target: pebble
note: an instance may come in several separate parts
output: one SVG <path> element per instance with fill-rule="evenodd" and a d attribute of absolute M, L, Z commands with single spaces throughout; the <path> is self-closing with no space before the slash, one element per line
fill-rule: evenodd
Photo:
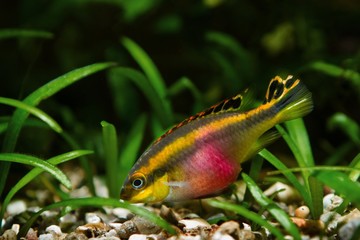
<path fill-rule="evenodd" d="M 15 200 L 8 204 L 7 208 L 7 213 L 10 215 L 16 215 L 21 213 L 27 210 L 27 206 L 25 202 L 26 201 L 20 200 Z"/>
<path fill-rule="evenodd" d="M 129 211 L 129 210 L 122 208 L 116 208 L 112 209 L 111 213 L 121 220 L 128 220 L 134 217 L 134 214 Z"/>
<path fill-rule="evenodd" d="M 18 224 L 13 224 L 11 228 L 16 234 L 17 235 L 18 234 L 20 229 L 20 225 Z"/>
<path fill-rule="evenodd" d="M 73 232 L 69 234 L 65 237 L 65 239 L 63 240 L 88 240 L 88 239 L 83 233 L 79 233 Z"/>
<path fill-rule="evenodd" d="M 56 239 L 54 235 L 51 233 L 47 233 L 45 234 L 41 234 L 38 239 L 39 240 L 51 240 Z"/>
<path fill-rule="evenodd" d="M 335 212 L 326 212 L 320 216 L 320 220 L 324 223 L 326 227 L 326 231 L 330 233 L 337 229 L 338 223 L 341 216 L 339 213 Z"/>
<path fill-rule="evenodd" d="M 11 229 L 7 229 L 9 230 L 6 230 L 0 238 L 2 240 L 17 240 L 17 236 L 15 231 Z"/>
<path fill-rule="evenodd" d="M 73 214 L 70 213 L 66 214 L 64 216 L 60 217 L 60 221 L 59 225 L 61 229 L 65 229 L 72 226 L 77 222 L 77 217 Z"/>
<path fill-rule="evenodd" d="M 310 213 L 310 211 L 309 207 L 305 206 L 302 206 L 298 207 L 295 211 L 294 215 L 296 216 L 294 217 L 302 218 L 304 219 L 308 217 Z"/>
<path fill-rule="evenodd" d="M 209 223 L 206 221 L 200 218 L 195 218 L 197 219 L 184 219 L 179 221 L 179 223 L 184 225 L 184 231 L 188 231 L 201 228 L 209 228 L 211 227 Z"/>
<path fill-rule="evenodd" d="M 275 194 L 276 199 L 277 199 L 281 202 L 288 203 L 296 201 L 300 199 L 300 197 L 298 193 L 294 188 L 290 186 L 280 182 L 276 182 L 263 192 L 267 196 L 271 196 Z"/>
<path fill-rule="evenodd" d="M 85 215 L 85 219 L 86 223 L 100 223 L 102 221 L 100 217 L 97 214 L 93 213 L 86 213 Z"/>
<path fill-rule="evenodd" d="M 157 235 L 155 235 L 151 234 L 153 235 L 138 234 L 134 234 L 130 236 L 128 240 L 157 240 L 164 239 L 162 238 Z"/>
<path fill-rule="evenodd" d="M 62 233 L 62 231 L 60 227 L 56 225 L 51 225 L 49 226 L 44 230 L 48 233 L 53 233 L 57 235 L 61 235 Z"/>
<path fill-rule="evenodd" d="M 240 227 L 239 223 L 234 221 L 228 221 L 220 225 L 220 227 L 216 230 L 212 236 L 211 240 L 220 240 L 243 239 L 247 239 L 251 240 L 256 239 L 254 235 L 251 231 L 247 230 L 241 230 Z"/>
<path fill-rule="evenodd" d="M 27 233 L 26 236 L 26 240 L 38 240 L 37 234 L 37 230 L 36 232 L 33 228 L 30 228 Z"/>
<path fill-rule="evenodd" d="M 342 198 L 338 196 L 333 193 L 331 193 L 324 196 L 323 201 L 323 207 L 325 212 L 328 211 L 332 211 L 336 209 L 336 208 L 342 204 L 343 200 Z"/>
<path fill-rule="evenodd" d="M 338 234 L 339 238 L 343 240 L 348 240 L 353 239 L 353 236 L 356 231 L 357 233 L 357 230 L 360 226 L 360 218 L 356 218 L 349 220 L 346 224 L 341 227 L 340 228 Z"/>

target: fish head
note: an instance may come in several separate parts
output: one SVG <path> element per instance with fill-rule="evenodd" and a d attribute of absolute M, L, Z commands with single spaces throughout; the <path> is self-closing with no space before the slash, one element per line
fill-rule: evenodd
<path fill-rule="evenodd" d="M 151 174 L 146 174 L 140 171 L 136 171 L 130 174 L 125 181 L 121 190 L 120 197 L 123 200 L 133 203 L 150 203 L 159 202 L 164 200 L 168 197 L 170 190 L 168 183 L 168 177 L 167 173 L 159 175 Z"/>

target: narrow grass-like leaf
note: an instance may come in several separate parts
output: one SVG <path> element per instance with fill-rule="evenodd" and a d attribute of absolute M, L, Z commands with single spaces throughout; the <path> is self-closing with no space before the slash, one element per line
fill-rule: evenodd
<path fill-rule="evenodd" d="M 146 97 L 150 104 L 153 110 L 161 122 L 163 129 L 168 127 L 173 124 L 172 120 L 173 116 L 171 111 L 160 97 L 151 85 L 146 77 L 140 72 L 130 68 L 118 67 L 110 71 L 114 74 L 119 74 L 126 77 L 132 81 L 133 81 L 136 86 L 141 90 Z"/>
<path fill-rule="evenodd" d="M 0 103 L 18 108 L 22 109 L 32 114 L 40 119 L 49 125 L 50 128 L 59 133 L 62 132 L 62 129 L 58 123 L 52 118 L 47 114 L 41 110 L 35 107 L 29 105 L 17 100 L 9 98 L 0 97 Z"/>
<path fill-rule="evenodd" d="M 117 180 L 118 172 L 118 144 L 116 130 L 113 124 L 111 124 L 105 121 L 102 121 L 101 124 L 102 125 L 103 145 L 105 156 L 106 181 L 108 186 L 109 192 L 110 197 L 114 198 L 118 197 L 120 193 L 119 183 Z"/>
<path fill-rule="evenodd" d="M 49 32 L 45 31 L 34 30 L 26 29 L 0 29 L 0 40 L 4 39 L 13 38 L 38 38 L 49 39 L 53 38 L 53 34 Z"/>
<path fill-rule="evenodd" d="M 0 212 L 0 219 L 2 219 L 3 218 L 6 207 L 10 202 L 14 195 L 22 188 L 34 179 L 40 174 L 44 171 L 43 169 L 36 167 L 29 172 L 24 176 L 11 188 L 9 192 L 6 196 L 2 204 L 2 206 Z M 53 165 L 57 165 L 76 158 L 89 154 L 93 154 L 93 151 L 85 150 L 77 150 L 66 153 L 50 158 L 47 162 Z M 1 220 L 0 222 L 0 229 L 1 227 Z"/>
<path fill-rule="evenodd" d="M 25 236 L 28 230 L 32 225 L 36 219 L 36 218 L 40 216 L 42 212 L 55 208 L 71 206 L 73 209 L 76 208 L 88 206 L 91 207 L 97 207 L 101 208 L 105 206 L 118 207 L 127 209 L 135 214 L 136 214 L 145 218 L 161 227 L 167 231 L 172 234 L 176 234 L 176 233 L 173 227 L 163 219 L 157 215 L 144 208 L 139 207 L 125 202 L 121 202 L 117 199 L 105 198 L 94 197 L 90 198 L 71 199 L 58 202 L 47 206 L 43 208 L 32 216 L 21 229 L 18 236 Z"/>
<path fill-rule="evenodd" d="M 173 96 L 176 95 L 182 91 L 186 89 L 188 89 L 190 91 L 194 98 L 194 105 L 193 109 L 194 113 L 195 113 L 202 110 L 204 106 L 203 105 L 202 95 L 200 91 L 199 90 L 189 78 L 185 77 L 181 77 L 180 79 L 171 86 L 169 88 L 167 92 L 167 95 Z"/>
<path fill-rule="evenodd" d="M 284 175 L 288 180 L 296 189 L 300 194 L 303 197 L 304 201 L 309 208 L 311 208 L 312 204 L 312 202 L 310 194 L 307 189 L 303 186 L 292 172 L 286 170 L 289 170 L 286 165 L 285 165 L 275 156 L 267 150 L 263 148 L 263 150 L 259 152 L 259 155 L 263 157 L 265 159 L 276 168 L 279 170 L 284 171 L 283 173 Z"/>
<path fill-rule="evenodd" d="M 251 178 L 255 181 L 257 181 L 260 175 L 264 160 L 264 158 L 259 155 L 257 155 L 252 158 L 254 158 L 252 162 L 251 160 L 251 164 L 249 174 L 250 178 Z M 248 191 L 248 187 L 245 193 L 244 200 L 244 201 L 249 202 L 251 201 L 253 197 L 252 198 L 251 192 Z"/>
<path fill-rule="evenodd" d="M 357 169 L 360 169 L 360 153 L 358 154 L 357 154 L 350 164 L 349 166 Z M 360 170 L 354 170 L 349 173 L 349 177 L 353 182 L 357 181 L 360 175 Z"/>
<path fill-rule="evenodd" d="M 326 185 L 335 190 L 338 194 L 342 194 L 346 199 L 352 202 L 359 207 L 360 205 L 360 184 L 359 182 L 355 182 L 350 179 L 349 176 L 344 173 L 335 171 L 318 171 L 313 174 L 314 176 Z"/>
<path fill-rule="evenodd" d="M 297 149 L 300 153 L 305 166 L 310 167 L 315 165 L 312 153 L 311 146 L 307 132 L 304 122 L 302 118 L 298 118 L 284 123 L 287 129 L 290 136 L 293 140 L 297 146 Z"/>
<path fill-rule="evenodd" d="M 102 70 L 115 66 L 115 63 L 97 63 L 91 65 L 76 69 L 65 74 L 53 80 L 39 88 L 24 99 L 23 102 L 28 105 L 33 106 L 38 105 L 41 101 L 50 97 L 66 87 L 90 75 Z M 14 113 L 8 126 L 3 143 L 2 152 L 13 152 L 15 148 L 18 136 L 23 125 L 25 121 L 29 114 L 28 112 L 21 109 L 17 109 Z M 10 166 L 9 162 L 3 163 L 3 161 L 0 165 L 0 195 L 1 195 L 5 184 Z"/>
<path fill-rule="evenodd" d="M 146 52 L 138 45 L 132 40 L 128 38 L 124 37 L 122 39 L 122 43 L 126 48 L 135 60 L 140 66 L 149 80 L 152 86 L 163 100 L 166 96 L 166 87 L 163 79 L 161 75 L 156 66 Z"/>
<path fill-rule="evenodd" d="M 338 66 L 321 61 L 317 61 L 309 64 L 304 69 L 315 70 L 333 77 L 340 77 L 348 80 L 353 84 L 359 88 L 357 88 L 359 91 L 360 83 L 360 74 L 357 72 L 349 69 L 345 69 Z"/>
<path fill-rule="evenodd" d="M 234 212 L 268 229 L 273 235 L 275 235 L 276 239 L 285 239 L 283 235 L 279 230 L 264 219 L 259 215 L 251 211 L 240 205 L 237 205 L 212 199 L 210 199 L 206 202 L 210 205 L 217 208 Z"/>
<path fill-rule="evenodd" d="M 267 197 L 264 194 L 261 190 L 256 184 L 247 174 L 243 173 L 242 174 L 242 178 L 246 184 L 252 194 L 254 198 L 259 204 L 262 207 L 269 211 L 269 212 L 284 228 L 287 232 L 291 234 L 294 239 L 301 239 L 300 233 L 295 225 L 291 220 L 286 212 L 279 207 L 271 200 Z"/>
<path fill-rule="evenodd" d="M 166 112 L 168 120 L 167 120 L 170 124 L 163 127 L 167 127 L 173 123 L 173 116 L 171 106 L 169 101 L 167 98 L 167 92 L 165 83 L 161 75 L 156 66 L 151 59 L 144 50 L 133 41 L 131 39 L 124 37 L 122 39 L 122 43 L 140 66 L 144 72 L 150 84 L 160 98 L 162 107 L 164 112 Z"/>
<path fill-rule="evenodd" d="M 358 145 L 360 145 L 360 127 L 358 123 L 346 115 L 342 113 L 336 113 L 329 119 L 328 123 L 328 127 L 332 130 L 335 128 L 338 128 L 342 130 L 352 141 Z"/>
<path fill-rule="evenodd" d="M 48 172 L 61 182 L 64 186 L 70 189 L 71 188 L 71 184 L 69 180 L 66 176 L 62 171 L 51 164 L 43 160 L 36 157 L 31 156 L 23 154 L 13 153 L 0 153 L 0 161 L 14 162 L 29 165 L 43 169 L 43 170 Z"/>
<path fill-rule="evenodd" d="M 309 181 L 309 189 L 311 194 L 312 206 L 312 211 L 311 216 L 312 214 L 313 219 L 320 219 L 320 217 L 323 212 L 323 196 L 324 198 L 323 184 L 317 179 L 313 176 L 309 176 L 308 183 Z"/>
<path fill-rule="evenodd" d="M 146 121 L 147 120 L 146 115 L 142 114 L 136 121 L 125 141 L 124 145 L 121 149 L 119 160 L 119 164 L 118 173 L 119 176 L 118 181 L 119 185 L 123 183 L 128 173 L 139 155 L 139 151 L 144 135 L 145 131 Z M 121 185 L 119 188 L 120 189 Z"/>

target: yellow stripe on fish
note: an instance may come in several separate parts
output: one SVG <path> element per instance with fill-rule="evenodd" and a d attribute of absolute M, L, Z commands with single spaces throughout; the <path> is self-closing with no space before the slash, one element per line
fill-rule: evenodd
<path fill-rule="evenodd" d="M 313 109 L 311 94 L 299 80 L 289 76 L 284 80 L 277 76 L 271 80 L 265 98 L 264 104 L 247 112 L 242 109 L 244 98 L 240 95 L 225 100 L 204 111 L 197 114 L 183 121 L 168 131 L 151 145 L 141 156 L 133 167 L 124 183 L 121 192 L 121 199 L 133 202 L 145 202 L 176 201 L 208 197 L 220 194 L 232 183 L 236 180 L 241 168 L 240 164 L 249 158 L 275 139 L 278 135 L 267 131 L 278 123 L 304 116 Z"/>

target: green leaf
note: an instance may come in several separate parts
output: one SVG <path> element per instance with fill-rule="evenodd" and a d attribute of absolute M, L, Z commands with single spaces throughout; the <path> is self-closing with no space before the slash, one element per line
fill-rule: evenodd
<path fill-rule="evenodd" d="M 45 31 L 34 30 L 26 29 L 0 29 L 0 41 L 1 39 L 16 38 L 38 38 L 49 39 L 53 38 L 53 34 L 49 32 Z"/>
<path fill-rule="evenodd" d="M 36 106 L 42 101 L 52 96 L 61 90 L 73 84 L 79 80 L 84 78 L 99 71 L 115 66 L 115 63 L 98 63 L 76 69 L 51 81 L 39 88 L 24 99 L 23 102 L 24 103 L 31 106 Z M 2 148 L 2 152 L 13 152 L 15 148 L 18 136 L 23 125 L 29 113 L 21 109 L 17 109 L 14 113 L 8 125 L 3 144 Z M 0 163 L 0 195 L 1 195 L 5 184 L 10 166 L 10 163 Z"/>
<path fill-rule="evenodd" d="M 360 184 L 359 182 L 355 182 L 350 179 L 349 176 L 344 173 L 336 171 L 318 171 L 313 174 L 313 176 L 314 176 L 326 185 L 335 190 L 338 194 L 342 194 L 345 198 L 359 207 L 360 205 Z"/>
<path fill-rule="evenodd" d="M 314 70 L 328 75 L 334 77 L 340 77 L 348 80 L 354 85 L 358 87 L 360 87 L 360 74 L 357 72 L 349 69 L 345 69 L 338 66 L 321 61 L 316 61 L 309 64 L 304 68 L 307 70 Z"/>
<path fill-rule="evenodd" d="M 145 131 L 146 121 L 147 120 L 146 115 L 142 114 L 136 121 L 129 134 L 126 138 L 125 145 L 120 149 L 122 150 L 120 154 L 119 163 L 118 173 L 119 177 L 118 180 L 120 184 L 122 184 L 131 168 L 139 156 L 139 151 L 144 135 Z"/>
<path fill-rule="evenodd" d="M 346 115 L 342 113 L 335 113 L 329 120 L 328 122 L 328 126 L 330 130 L 337 128 L 341 129 L 352 141 L 358 145 L 360 145 L 360 127 L 357 122 L 352 119 Z"/>
<path fill-rule="evenodd" d="M 202 95 L 198 88 L 195 85 L 189 78 L 185 77 L 181 77 L 180 79 L 171 86 L 169 88 L 167 92 L 168 95 L 173 96 L 177 95 L 178 94 L 184 90 L 187 89 L 189 90 L 194 98 L 194 105 L 193 109 L 194 113 L 201 111 L 204 107 L 203 104 Z"/>
<path fill-rule="evenodd" d="M 61 182 L 65 187 L 70 189 L 71 188 L 71 184 L 69 180 L 63 172 L 49 163 L 41 159 L 31 156 L 23 154 L 11 153 L 0 153 L 0 161 L 14 162 L 29 165 L 43 169 L 43 170 L 48 172 Z"/>
<path fill-rule="evenodd" d="M 97 207 L 101 208 L 105 206 L 118 207 L 127 209 L 135 214 L 136 214 L 145 218 L 161 227 L 167 231 L 172 234 L 176 234 L 176 232 L 172 226 L 163 219 L 157 215 L 144 208 L 133 205 L 126 202 L 121 202 L 116 199 L 107 198 L 91 197 L 93 198 L 88 198 L 72 199 L 61 201 L 47 206 L 43 208 L 32 216 L 21 229 L 18 236 L 25 236 L 28 230 L 32 225 L 36 219 L 38 217 L 45 211 L 56 208 L 62 207 L 66 207 L 70 206 L 73 208 L 86 207 L 84 206 L 93 207 Z"/>
<path fill-rule="evenodd" d="M 118 74 L 124 76 L 134 82 L 134 83 L 142 92 L 145 95 L 157 117 L 158 117 L 161 122 L 163 129 L 164 129 L 172 125 L 172 121 L 173 117 L 171 109 L 167 107 L 167 104 L 163 101 L 158 93 L 154 89 L 151 85 L 148 79 L 140 72 L 131 68 L 117 67 L 110 72 L 115 75 Z M 113 76 L 114 79 L 117 76 Z"/>
<path fill-rule="evenodd" d="M 24 176 L 11 188 L 9 192 L 6 196 L 2 204 L 2 206 L 0 212 L 0 219 L 2 219 L 3 218 L 6 207 L 10 202 L 14 195 L 22 188 L 34 179 L 40 174 L 44 171 L 43 169 L 36 167 L 29 172 Z M 66 153 L 50 158 L 47 162 L 53 165 L 57 165 L 70 160 L 89 154 L 93 154 L 93 151 L 85 150 L 75 150 L 77 151 L 73 151 Z M 1 227 L 1 220 L 0 222 L 0 229 Z"/>
<path fill-rule="evenodd" d="M 61 133 L 62 131 L 62 129 L 58 123 L 47 114 L 41 110 L 35 107 L 29 105 L 17 100 L 8 98 L 0 97 L 0 103 L 22 109 L 32 114 L 40 119 L 49 125 L 49 127 L 55 131 L 56 132 Z"/>
<path fill-rule="evenodd" d="M 105 155 L 105 159 L 106 179 L 110 197 L 117 198 L 120 194 L 119 182 L 117 181 L 118 177 L 117 178 L 118 172 L 118 147 L 117 136 L 115 126 L 105 121 L 100 122 L 102 126 L 103 142 L 103 146 Z"/>
<path fill-rule="evenodd" d="M 354 170 L 349 173 L 349 178 L 353 181 L 357 181 L 360 175 L 360 153 L 358 154 L 357 154 L 350 164 L 349 166 L 357 169 L 358 170 Z"/>
<path fill-rule="evenodd" d="M 240 205 L 237 205 L 212 199 L 210 199 L 206 202 L 210 205 L 216 208 L 219 208 L 225 210 L 234 212 L 268 229 L 271 233 L 275 235 L 276 239 L 285 239 L 283 235 L 279 230 L 264 219 L 259 215 L 251 211 Z"/>
<path fill-rule="evenodd" d="M 294 239 L 301 239 L 301 236 L 297 228 L 290 218 L 288 214 L 274 203 L 274 202 L 264 195 L 260 188 L 256 185 L 256 184 L 247 174 L 243 173 L 242 172 L 242 177 L 247 186 L 252 194 L 254 198 L 259 204 L 262 207 L 268 210 L 271 215 L 282 225 L 289 234 L 291 234 Z"/>
<path fill-rule="evenodd" d="M 144 72 L 151 86 L 159 97 L 161 101 L 161 104 L 164 110 L 163 111 L 167 113 L 168 122 L 173 123 L 173 116 L 171 107 L 170 103 L 167 98 L 167 92 L 166 88 L 165 83 L 160 73 L 155 65 L 151 59 L 144 50 L 139 47 L 135 42 L 128 38 L 122 38 L 122 43 L 142 69 Z M 168 127 L 170 124 L 166 126 L 163 127 Z"/>
<path fill-rule="evenodd" d="M 263 149 L 263 150 L 259 152 L 259 155 L 263 157 L 265 159 L 276 168 L 281 171 L 284 171 L 283 174 L 288 180 L 297 190 L 303 198 L 306 205 L 311 209 L 312 203 L 311 197 L 310 194 L 306 188 L 301 184 L 297 178 L 292 172 L 288 171 L 289 170 L 286 165 L 283 164 L 279 159 L 266 149 Z"/>
<path fill-rule="evenodd" d="M 320 219 L 321 214 L 323 214 L 323 196 L 324 198 L 323 184 L 316 179 L 315 177 L 311 176 L 310 175 L 308 181 L 309 183 L 310 191 L 312 202 L 312 210 L 311 214 L 314 220 L 315 219 Z"/>

